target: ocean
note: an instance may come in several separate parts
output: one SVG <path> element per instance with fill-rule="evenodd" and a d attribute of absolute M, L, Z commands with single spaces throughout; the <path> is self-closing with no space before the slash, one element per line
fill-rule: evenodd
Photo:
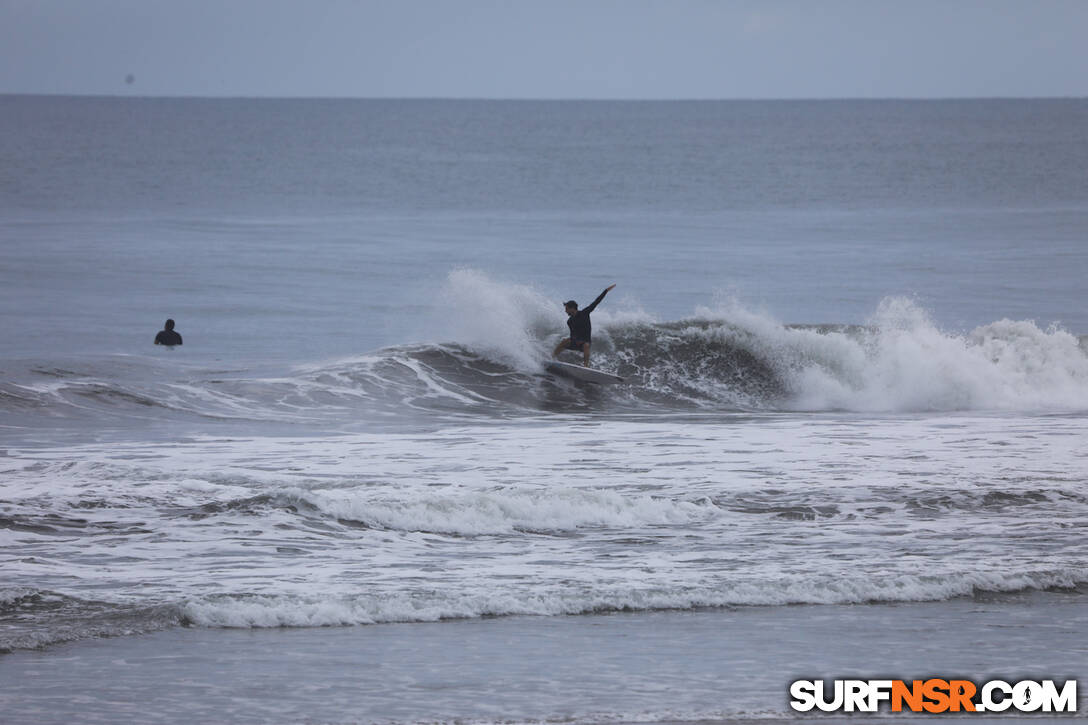
<path fill-rule="evenodd" d="M 196 99 L 0 96 L 0 710 L 6 723 L 301 723 L 736 722 L 795 719 L 788 688 L 795 679 L 1078 679 L 1088 688 L 1088 230 L 1088 100 L 630 102 Z M 543 365 L 566 329 L 563 301 L 586 303 L 616 283 L 593 315 L 593 365 L 625 377 L 624 385 L 595 386 L 549 375 Z M 167 317 L 176 320 L 182 347 L 151 344 Z"/>

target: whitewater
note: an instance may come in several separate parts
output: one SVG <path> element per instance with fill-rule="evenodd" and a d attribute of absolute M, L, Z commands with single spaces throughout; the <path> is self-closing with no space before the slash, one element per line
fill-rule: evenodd
<path fill-rule="evenodd" d="M 941 600 L 982 590 L 995 592 L 1081 586 L 1086 580 L 1082 526 L 1088 513 L 1088 498 L 1076 490 L 1084 457 L 1080 427 L 1061 417 L 1029 428 L 1021 421 L 964 416 L 952 419 L 783 421 L 700 423 L 690 434 L 674 424 L 568 422 L 560 427 L 528 423 L 509 429 L 454 427 L 432 434 L 347 435 L 334 439 L 194 440 L 169 446 L 87 446 L 6 457 L 5 474 L 20 492 L 7 503 L 7 544 L 20 553 L 4 562 L 9 576 L 38 586 L 5 590 L 8 607 L 40 608 L 43 621 L 7 630 L 5 646 L 21 647 L 89 633 L 72 629 L 67 617 L 110 614 L 94 633 L 182 624 L 241 627 L 314 626 L 520 614 L 545 615 L 739 605 L 844 604 Z M 577 475 L 562 474 L 574 462 Z"/>

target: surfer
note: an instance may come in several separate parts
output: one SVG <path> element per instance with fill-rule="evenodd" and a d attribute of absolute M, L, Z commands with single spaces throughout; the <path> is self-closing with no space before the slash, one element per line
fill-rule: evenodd
<path fill-rule="evenodd" d="M 181 335 L 174 330 L 175 322 L 173 319 L 167 319 L 163 330 L 159 331 L 156 336 L 154 342 L 155 345 L 164 345 L 170 347 L 183 344 Z"/>
<path fill-rule="evenodd" d="M 555 349 L 553 353 L 553 358 L 558 358 L 561 352 L 568 349 L 582 352 L 584 360 L 583 365 L 589 368 L 591 340 L 591 325 L 590 314 L 604 298 L 606 294 L 617 285 L 613 284 L 608 287 L 586 308 L 579 310 L 577 302 L 570 300 L 565 303 L 565 310 L 568 316 L 567 324 L 570 331 L 570 337 L 563 339 Z"/>

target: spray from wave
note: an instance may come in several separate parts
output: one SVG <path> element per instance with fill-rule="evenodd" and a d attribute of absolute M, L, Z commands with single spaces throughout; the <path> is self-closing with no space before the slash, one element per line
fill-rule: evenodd
<path fill-rule="evenodd" d="M 915 302 L 904 298 L 885 298 L 865 326 L 788 326 L 734 304 L 726 310 L 700 312 L 702 332 L 686 326 L 684 336 L 706 336 L 715 352 L 741 350 L 757 362 L 744 365 L 749 371 L 756 365 L 780 386 L 778 396 L 763 396 L 759 399 L 781 409 L 893 412 L 979 410 L 1067 410 L 1088 408 L 1088 356 L 1080 339 L 1057 327 L 1043 330 L 1030 321 L 1001 320 L 962 334 L 943 332 Z"/>
<path fill-rule="evenodd" d="M 595 364 L 632 380 L 630 388 L 615 391 L 609 399 L 620 405 L 705 409 L 836 410 L 894 412 L 972 410 L 1067 410 L 1088 408 L 1088 350 L 1082 340 L 1055 325 L 1044 330 L 1031 321 L 999 320 L 964 334 L 942 331 L 922 308 L 907 298 L 885 298 L 865 325 L 788 325 L 731 301 L 714 309 L 700 307 L 690 319 L 662 322 L 612 301 L 595 312 Z M 539 373 L 540 363 L 564 330 L 557 302 L 526 286 L 502 284 L 470 269 L 451 272 L 445 290 L 450 328 L 465 351 L 527 377 Z"/>

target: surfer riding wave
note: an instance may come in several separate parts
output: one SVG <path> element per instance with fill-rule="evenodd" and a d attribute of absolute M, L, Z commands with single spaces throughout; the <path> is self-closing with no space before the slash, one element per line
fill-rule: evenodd
<path fill-rule="evenodd" d="M 593 302 L 583 309 L 579 310 L 578 304 L 573 300 L 567 301 L 564 306 L 568 317 L 567 323 L 571 335 L 559 342 L 553 353 L 553 358 L 557 359 L 564 350 L 571 350 L 583 352 L 583 365 L 589 368 L 591 344 L 591 333 L 592 329 L 590 315 L 608 292 L 614 288 L 617 284 L 612 284 L 603 291 Z"/>

